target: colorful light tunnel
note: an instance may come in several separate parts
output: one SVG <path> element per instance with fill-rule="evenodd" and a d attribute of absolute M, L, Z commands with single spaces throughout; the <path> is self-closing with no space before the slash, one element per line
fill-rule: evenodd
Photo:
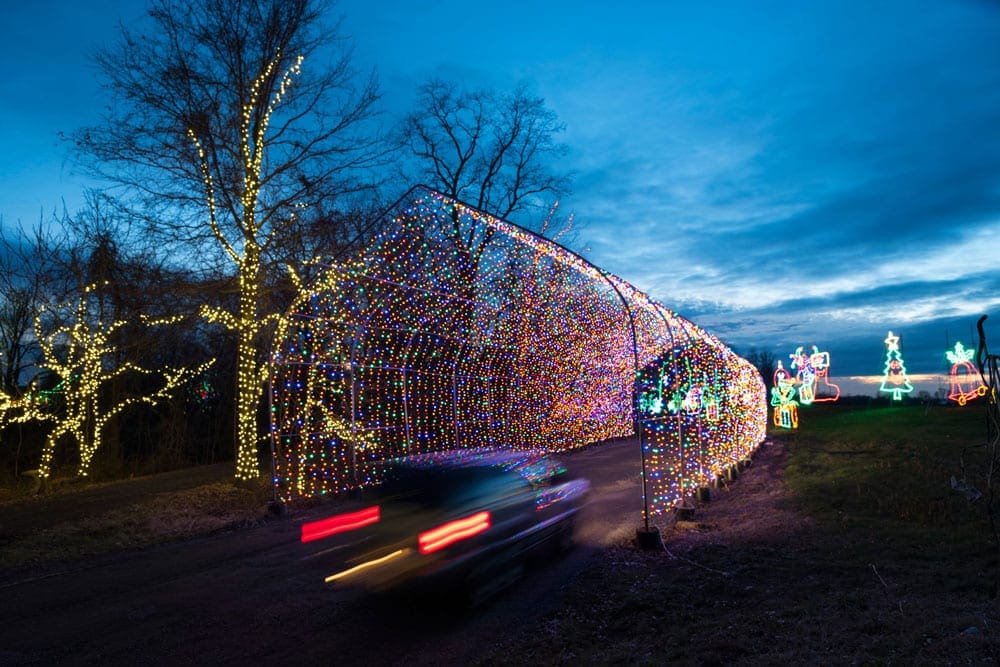
<path fill-rule="evenodd" d="M 645 517 L 669 512 L 690 493 L 724 473 L 726 466 L 748 458 L 765 437 L 767 415 L 765 387 L 756 369 L 708 333 L 654 301 L 623 280 L 600 269 L 558 244 L 423 188 L 415 188 L 387 221 L 384 230 L 350 261 L 326 265 L 298 296 L 277 331 L 271 362 L 271 437 L 276 495 L 283 500 L 347 492 L 379 483 L 386 460 L 407 455 L 454 449 L 565 450 L 639 434 Z"/>

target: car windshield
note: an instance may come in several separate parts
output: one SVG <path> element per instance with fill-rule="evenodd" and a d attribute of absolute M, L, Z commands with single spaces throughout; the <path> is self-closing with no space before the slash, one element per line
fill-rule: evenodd
<path fill-rule="evenodd" d="M 466 503 L 482 497 L 494 494 L 517 481 L 517 477 L 505 473 L 501 470 L 488 467 L 464 467 L 418 468 L 400 465 L 389 469 L 386 482 L 381 486 L 380 495 L 385 499 L 433 507 Z"/>

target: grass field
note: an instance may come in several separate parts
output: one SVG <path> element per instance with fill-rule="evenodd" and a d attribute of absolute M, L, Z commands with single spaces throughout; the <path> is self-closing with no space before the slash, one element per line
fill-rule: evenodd
<path fill-rule="evenodd" d="M 951 478 L 964 479 L 985 493 L 985 419 L 982 404 L 965 408 L 889 408 L 878 410 L 839 411 L 829 407 L 808 415 L 814 420 L 797 433 L 778 434 L 789 446 L 785 480 L 804 511 L 822 521 L 827 530 L 879 536 L 878 552 L 884 552 L 887 545 L 893 545 L 899 554 L 913 554 L 918 562 L 964 562 L 973 567 L 957 569 L 955 583 L 971 590 L 992 588 L 994 579 L 981 577 L 978 572 L 991 565 L 996 552 L 986 510 L 986 498 L 971 503 L 969 497 L 952 489 Z"/>
<path fill-rule="evenodd" d="M 639 552 L 627 543 L 619 546 L 572 587 L 564 607 L 547 618 L 537 635 L 513 639 L 484 658 L 485 663 L 512 663 L 528 656 L 537 664 L 599 663 L 630 664 L 890 664 L 963 664 L 1000 658 L 1000 619 L 996 602 L 997 549 L 986 513 L 986 497 L 974 502 L 952 489 L 951 476 L 961 478 L 963 458 L 970 483 L 983 485 L 985 406 L 848 409 L 833 405 L 803 410 L 799 431 L 774 432 L 751 469 L 726 491 L 698 510 L 698 523 L 665 531 L 666 553 Z"/>

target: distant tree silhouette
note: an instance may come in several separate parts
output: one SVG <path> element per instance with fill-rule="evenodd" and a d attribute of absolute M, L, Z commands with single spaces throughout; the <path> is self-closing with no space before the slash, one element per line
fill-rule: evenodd
<path fill-rule="evenodd" d="M 40 307 L 52 294 L 60 277 L 56 260 L 62 251 L 63 240 L 47 232 L 40 220 L 38 225 L 28 230 L 18 226 L 0 226 L 0 367 L 1 389 L 9 396 L 19 396 L 22 383 L 26 381 L 22 376 L 38 362 L 41 350 L 31 332 L 34 318 Z"/>
<path fill-rule="evenodd" d="M 776 367 L 776 358 L 770 351 L 757 349 L 752 347 L 747 353 L 746 358 L 760 373 L 764 381 L 766 386 L 770 386 Z"/>
<path fill-rule="evenodd" d="M 130 324 L 127 320 L 109 321 L 101 317 L 94 303 L 96 285 L 83 288 L 75 303 L 56 307 L 65 311 L 50 320 L 56 325 L 47 328 L 42 324 L 44 311 L 37 313 L 34 323 L 35 334 L 44 355 L 39 364 L 59 381 L 50 391 L 33 385 L 22 397 L 1 396 L 6 411 L 14 412 L 13 422 L 40 420 L 54 423 L 42 452 L 39 473 L 42 478 L 50 477 L 55 449 L 65 435 L 76 443 L 79 454 L 78 475 L 87 477 L 94 454 L 101 448 L 106 427 L 113 418 L 137 403 L 153 404 L 166 398 L 177 388 L 207 368 L 211 361 L 192 367 L 167 368 L 155 371 L 127 361 L 114 363 L 116 331 Z M 148 393 L 120 396 L 109 402 L 103 399 L 105 386 L 125 374 L 158 375 L 162 381 L 158 387 Z M 143 319 L 143 326 L 169 324 L 172 320 Z"/>

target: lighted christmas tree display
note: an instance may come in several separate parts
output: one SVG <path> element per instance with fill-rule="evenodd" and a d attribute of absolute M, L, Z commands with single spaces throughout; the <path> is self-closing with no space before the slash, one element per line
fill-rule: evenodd
<path fill-rule="evenodd" d="M 913 391 L 913 386 L 908 379 L 899 344 L 899 337 L 889 331 L 887 337 L 884 341 L 887 347 L 886 359 L 882 383 L 880 387 L 880 391 L 892 394 L 893 400 L 902 400 L 902 394 L 907 394 Z"/>
<path fill-rule="evenodd" d="M 983 396 L 987 393 L 987 388 L 979 371 L 971 362 L 975 355 L 974 350 L 966 350 L 961 342 L 956 342 L 953 350 L 949 350 L 945 353 L 948 360 L 952 365 L 950 372 L 950 392 L 947 399 L 955 401 L 960 405 L 964 405 L 970 400 Z"/>

